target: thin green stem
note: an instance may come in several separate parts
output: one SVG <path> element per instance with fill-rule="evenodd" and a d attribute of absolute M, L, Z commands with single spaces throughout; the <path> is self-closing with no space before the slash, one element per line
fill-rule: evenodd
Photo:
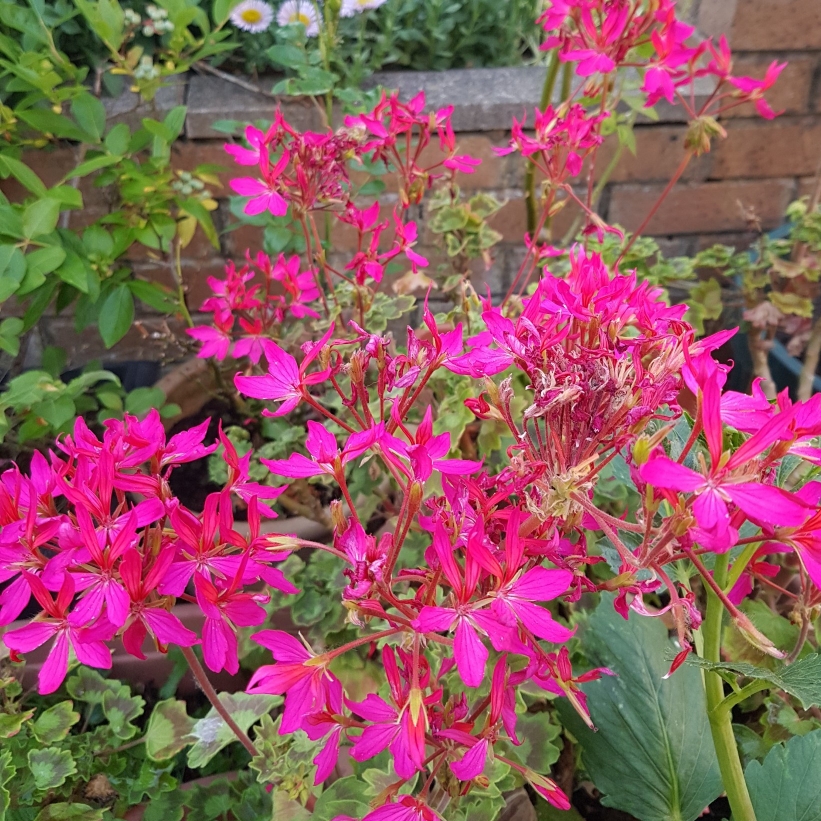
<path fill-rule="evenodd" d="M 731 694 L 724 698 L 717 708 L 717 710 L 723 711 L 729 714 L 733 707 L 755 694 L 770 687 L 771 683 L 763 679 L 759 679 L 751 682 L 736 692 Z"/>
<path fill-rule="evenodd" d="M 528 160 L 525 175 L 525 183 L 527 218 L 527 228 L 533 240 L 537 222 L 537 212 L 535 184 L 536 170 L 536 163 L 532 160 Z M 559 65 L 558 49 L 551 56 L 541 94 L 540 107 L 542 111 L 550 104 L 558 75 Z"/>
<path fill-rule="evenodd" d="M 722 780 L 730 805 L 734 821 L 757 821 L 747 787 L 732 727 L 731 711 L 725 708 L 723 680 L 716 672 L 704 671 L 704 681 L 708 716 Z M 712 588 L 708 586 L 706 614 L 702 627 L 704 639 L 704 656 L 707 661 L 721 662 L 721 643 L 724 606 Z M 727 583 L 729 555 L 725 553 L 716 556 L 713 578 L 719 588 L 724 588 Z"/>

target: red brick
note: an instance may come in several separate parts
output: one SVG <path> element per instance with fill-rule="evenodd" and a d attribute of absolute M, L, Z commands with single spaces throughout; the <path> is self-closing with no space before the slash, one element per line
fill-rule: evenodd
<path fill-rule="evenodd" d="M 619 162 L 610 178 L 610 182 L 668 181 L 674 174 L 684 155 L 684 144 L 687 128 L 682 125 L 651 125 L 635 127 L 636 149 L 635 155 L 627 149 L 623 151 Z M 600 177 L 608 165 L 618 148 L 618 138 L 613 134 L 605 140 L 596 159 L 596 176 Z M 711 157 L 707 154 L 690 162 L 683 178 L 685 180 L 705 179 L 710 175 Z"/>
<path fill-rule="evenodd" d="M 741 231 L 746 228 L 745 209 L 753 209 L 765 229 L 776 227 L 782 220 L 784 211 L 793 194 L 794 184 L 792 180 L 774 179 L 763 181 L 728 181 L 684 184 L 676 187 L 665 200 L 645 231 L 649 235 L 670 235 Z M 621 185 L 613 187 L 607 219 L 612 223 L 620 225 L 629 231 L 637 230 L 663 191 L 663 186 Z"/>
<path fill-rule="evenodd" d="M 796 195 L 796 199 L 803 197 L 812 197 L 814 194 L 819 184 L 818 178 L 814 175 L 814 176 L 801 179 L 798 182 L 798 190 Z"/>
<path fill-rule="evenodd" d="M 735 15 L 729 37 L 733 49 L 746 51 L 765 50 L 808 50 L 821 48 L 821 4 L 814 0 L 737 0 Z"/>
<path fill-rule="evenodd" d="M 714 156 L 711 177 L 719 179 L 746 177 L 747 178 L 805 176 L 813 173 L 821 156 L 821 117 L 811 118 L 796 118 L 782 117 L 773 121 L 757 120 L 738 120 L 727 123 L 728 138 L 714 144 Z"/>
<path fill-rule="evenodd" d="M 79 163 L 79 158 L 73 149 L 64 147 L 25 151 L 21 159 L 42 181 L 48 187 L 52 187 L 64 180 Z M 78 189 L 83 196 L 84 208 L 106 205 L 113 196 L 111 189 L 97 187 L 93 184 L 96 173 L 80 179 Z M 32 195 L 12 177 L 11 177 L 0 182 L 0 190 L 13 202 L 21 202 Z"/>
<path fill-rule="evenodd" d="M 804 114 L 809 110 L 810 96 L 814 74 L 818 61 L 815 55 L 791 55 L 787 60 L 787 65 L 772 88 L 767 91 L 766 97 L 774 111 L 788 114 Z M 751 76 L 760 78 L 764 76 L 769 65 L 775 60 L 784 63 L 784 55 L 770 54 L 744 54 L 734 57 L 733 71 L 736 76 Z M 725 114 L 725 118 L 750 117 L 760 117 L 752 104 L 747 104 L 733 109 Z"/>
<path fill-rule="evenodd" d="M 176 170 L 192 172 L 200 165 L 209 165 L 220 166 L 221 170 L 216 173 L 222 185 L 213 191 L 218 196 L 224 196 L 230 193 L 229 184 L 230 179 L 237 176 L 246 176 L 254 170 L 238 166 L 224 150 L 225 141 L 201 140 L 203 141 L 178 141 L 172 146 L 171 165 Z"/>

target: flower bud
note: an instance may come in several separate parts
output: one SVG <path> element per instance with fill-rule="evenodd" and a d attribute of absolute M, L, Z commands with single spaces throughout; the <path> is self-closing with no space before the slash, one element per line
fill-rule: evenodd
<path fill-rule="evenodd" d="M 787 655 L 780 650 L 762 633 L 755 627 L 749 618 L 742 613 L 738 613 L 732 618 L 737 629 L 741 632 L 745 639 L 760 651 L 777 659 L 784 659 Z"/>
<path fill-rule="evenodd" d="M 344 532 L 347 527 L 347 522 L 342 508 L 342 504 L 340 500 L 335 500 L 330 503 L 330 509 L 331 519 L 334 530 L 340 533 Z"/>

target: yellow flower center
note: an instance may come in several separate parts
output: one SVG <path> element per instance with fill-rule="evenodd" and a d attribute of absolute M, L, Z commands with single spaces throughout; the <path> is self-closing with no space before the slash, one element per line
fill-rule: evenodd
<path fill-rule="evenodd" d="M 306 28 L 310 26 L 311 20 L 308 15 L 300 11 L 293 13 L 289 21 L 291 23 L 298 22 L 303 24 Z"/>
<path fill-rule="evenodd" d="M 245 23 L 254 24 L 261 22 L 262 18 L 262 13 L 258 9 L 252 8 L 241 11 L 241 18 Z"/>

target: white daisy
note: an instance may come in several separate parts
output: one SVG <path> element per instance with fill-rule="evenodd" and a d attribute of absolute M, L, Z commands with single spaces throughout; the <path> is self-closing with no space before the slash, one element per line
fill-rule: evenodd
<path fill-rule="evenodd" d="M 377 8 L 384 4 L 388 0 L 342 0 L 342 5 L 340 13 L 340 17 L 352 17 L 364 11 Z"/>
<path fill-rule="evenodd" d="M 263 0 L 243 0 L 231 12 L 230 19 L 235 27 L 253 33 L 261 33 L 269 27 L 274 17 L 274 9 Z"/>
<path fill-rule="evenodd" d="M 296 23 L 300 23 L 305 27 L 307 36 L 312 37 L 319 35 L 319 21 L 314 4 L 309 0 L 287 0 L 281 6 L 277 14 L 277 21 L 280 26 L 284 26 Z"/>

